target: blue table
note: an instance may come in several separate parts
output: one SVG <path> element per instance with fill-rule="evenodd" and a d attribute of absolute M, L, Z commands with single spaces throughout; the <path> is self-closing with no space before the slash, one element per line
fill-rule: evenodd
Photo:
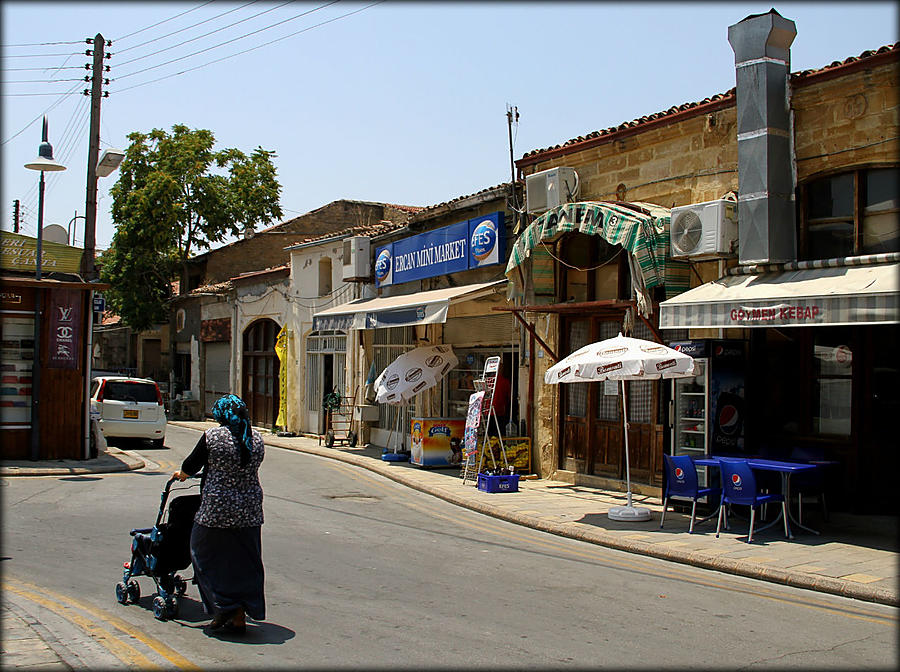
<path fill-rule="evenodd" d="M 748 458 L 740 458 L 730 457 L 727 459 L 741 459 L 746 462 L 751 469 L 777 472 L 781 474 L 782 488 L 782 493 L 787 504 L 786 508 L 788 513 L 788 538 L 794 539 L 790 526 L 791 521 L 794 525 L 818 536 L 819 532 L 803 525 L 794 518 L 790 510 L 790 476 L 794 473 L 812 470 L 817 468 L 818 464 L 791 462 L 752 457 Z M 701 458 L 695 458 L 694 463 L 698 465 L 719 467 L 719 459 L 715 456 Z M 781 520 L 783 513 L 779 511 L 778 516 L 772 521 L 756 531 L 762 531 L 772 526 Z"/>

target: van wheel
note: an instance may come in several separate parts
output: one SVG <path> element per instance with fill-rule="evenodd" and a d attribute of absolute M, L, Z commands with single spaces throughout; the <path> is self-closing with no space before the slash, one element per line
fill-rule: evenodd
<path fill-rule="evenodd" d="M 347 442 L 350 447 L 356 447 L 358 440 L 358 436 L 356 432 L 350 431 L 347 437 Z"/>

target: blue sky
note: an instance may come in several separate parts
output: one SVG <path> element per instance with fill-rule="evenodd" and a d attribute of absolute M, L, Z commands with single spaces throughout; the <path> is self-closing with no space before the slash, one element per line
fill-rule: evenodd
<path fill-rule="evenodd" d="M 275 151 L 285 220 L 342 198 L 428 206 L 510 180 L 506 108 L 516 106 L 521 117 L 514 129 L 514 157 L 734 87 L 733 53 L 727 40 L 727 26 L 772 7 L 796 23 L 798 34 L 792 46 L 792 71 L 817 68 L 898 41 L 897 2 L 804 2 L 560 3 L 302 2 L 3 2 L 2 229 L 12 230 L 13 199 L 22 201 L 24 234 L 36 235 L 38 175 L 22 166 L 38 153 L 42 114 L 47 113 L 56 158 L 68 166 L 65 172 L 47 175 L 44 222 L 67 225 L 76 214 L 84 216 L 88 133 L 88 97 L 55 93 L 89 86 L 76 81 L 44 82 L 84 77 L 86 39 L 98 33 L 113 41 L 109 93 L 102 106 L 101 148 L 126 148 L 128 133 L 182 124 L 213 131 L 219 148 L 236 147 L 248 153 L 258 146 Z M 118 175 L 99 179 L 97 248 L 106 248 L 114 235 L 108 192 Z M 76 245 L 83 241 L 83 219 L 76 219 Z"/>

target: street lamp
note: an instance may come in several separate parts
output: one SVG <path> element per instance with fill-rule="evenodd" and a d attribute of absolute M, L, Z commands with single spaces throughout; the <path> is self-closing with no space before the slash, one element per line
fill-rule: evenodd
<path fill-rule="evenodd" d="M 37 158 L 23 165 L 27 169 L 40 171 L 36 252 L 36 262 L 35 279 L 41 281 L 42 267 L 43 211 L 45 186 L 44 171 L 62 171 L 67 168 L 54 160 L 52 147 L 48 140 L 48 121 L 44 115 L 42 129 L 42 141 L 40 145 Z M 34 339 L 32 359 L 31 435 L 30 454 L 31 460 L 38 460 L 40 455 L 39 417 L 38 406 L 40 390 L 40 378 L 41 368 L 40 364 L 41 350 L 40 344 L 42 296 L 40 286 L 35 286 Z"/>

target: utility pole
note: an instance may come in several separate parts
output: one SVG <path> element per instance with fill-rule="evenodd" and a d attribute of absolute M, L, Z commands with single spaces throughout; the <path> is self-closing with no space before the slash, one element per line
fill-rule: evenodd
<path fill-rule="evenodd" d="M 511 185 L 510 200 L 513 212 L 514 222 L 513 231 L 517 234 L 519 226 L 519 221 L 518 204 L 515 191 L 515 171 L 513 150 L 512 126 L 514 122 L 518 124 L 519 114 L 516 106 L 511 106 L 507 103 L 507 114 L 510 158 L 511 178 Z"/>
<path fill-rule="evenodd" d="M 13 223 L 14 227 L 13 229 L 14 233 L 19 233 L 20 209 L 20 203 L 19 199 L 14 199 L 14 221 Z"/>
<path fill-rule="evenodd" d="M 93 50 L 87 50 L 85 55 L 93 55 L 93 59 L 90 94 L 85 88 L 84 94 L 91 97 L 89 142 L 87 172 L 84 250 L 81 266 L 82 275 L 85 281 L 95 280 L 97 276 L 95 265 L 95 236 L 97 209 L 97 166 L 99 155 L 101 98 L 103 97 L 102 86 L 104 82 L 104 71 L 103 62 L 105 55 L 105 40 L 99 32 L 93 39 Z M 90 38 L 86 42 L 91 43 Z"/>

